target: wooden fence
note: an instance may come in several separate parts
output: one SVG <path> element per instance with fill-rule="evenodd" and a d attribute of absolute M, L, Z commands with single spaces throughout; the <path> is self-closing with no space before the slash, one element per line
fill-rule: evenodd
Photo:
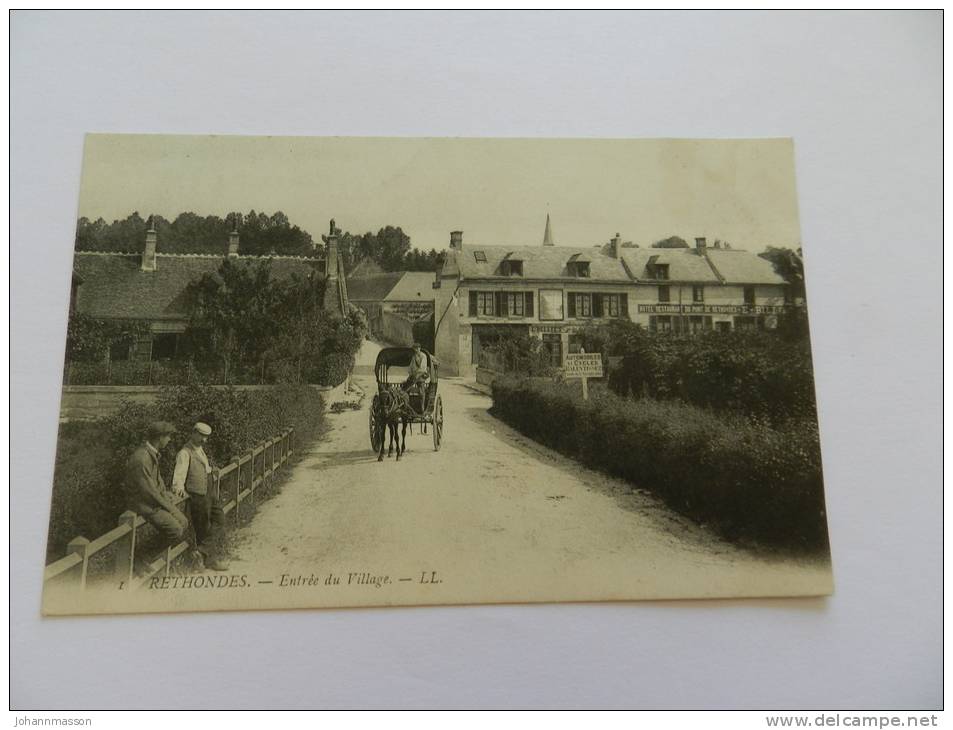
<path fill-rule="evenodd" d="M 138 532 L 148 521 L 130 510 L 119 516 L 117 527 L 91 541 L 83 537 L 77 537 L 68 544 L 66 556 L 46 566 L 44 573 L 44 587 L 55 588 L 67 587 L 85 589 L 90 576 L 90 563 L 96 556 L 110 550 L 115 552 L 105 571 L 131 589 L 141 588 L 159 574 L 167 577 L 174 561 L 190 548 L 187 540 L 168 547 L 157 556 L 144 562 L 137 572 L 135 564 Z M 254 491 L 273 478 L 276 471 L 293 453 L 294 429 L 287 429 L 279 435 L 259 444 L 244 454 L 236 457 L 226 467 L 212 472 L 213 486 L 220 496 L 226 516 L 232 514 L 233 523 L 237 525 L 240 517 L 242 503 L 254 495 Z M 188 496 L 174 497 L 174 504 L 188 514 Z"/>

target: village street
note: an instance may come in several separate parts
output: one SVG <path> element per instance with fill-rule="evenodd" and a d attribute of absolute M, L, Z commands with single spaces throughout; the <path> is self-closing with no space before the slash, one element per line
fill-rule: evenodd
<path fill-rule="evenodd" d="M 449 377 L 439 382 L 446 417 L 442 449 L 435 453 L 431 433 L 407 435 L 408 451 L 398 464 L 393 457 L 379 463 L 368 442 L 368 408 L 375 385 L 367 367 L 378 348 L 367 342 L 360 356 L 355 381 L 368 393 L 360 410 L 328 415 L 331 429 L 323 441 L 298 446 L 306 452 L 277 496 L 262 504 L 253 521 L 235 534 L 231 573 L 245 573 L 276 586 L 320 581 L 326 587 L 332 574 L 342 581 L 336 588 L 316 590 L 303 602 L 313 605 L 355 605 L 553 600 L 620 599 L 635 596 L 653 597 L 811 594 L 824 584 L 827 566 L 759 558 L 726 543 L 674 513 L 643 491 L 583 467 L 523 437 L 488 413 L 492 399 Z"/>

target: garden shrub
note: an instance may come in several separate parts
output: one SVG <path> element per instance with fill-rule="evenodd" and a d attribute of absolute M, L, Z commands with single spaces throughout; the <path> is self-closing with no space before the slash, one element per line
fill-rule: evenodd
<path fill-rule="evenodd" d="M 721 414 L 684 403 L 645 398 L 638 400 L 621 397 L 604 387 L 592 387 L 589 402 L 582 401 L 578 383 L 563 384 L 503 375 L 493 381 L 493 413 L 524 434 L 556 450 L 656 494 L 673 509 L 713 528 L 731 540 L 747 540 L 798 551 L 819 551 L 828 547 L 818 433 L 814 419 L 791 419 L 776 428 L 763 419 L 754 419 L 735 414 Z"/>
<path fill-rule="evenodd" d="M 632 322 L 613 321 L 607 325 L 588 327 L 579 334 L 586 352 L 601 352 L 605 359 L 608 385 L 619 395 L 660 399 L 677 399 L 703 407 L 765 417 L 777 425 L 789 418 L 816 418 L 813 371 L 809 340 L 805 337 L 796 338 L 787 336 L 782 332 L 708 332 L 691 335 L 649 332 Z M 609 358 L 620 363 L 612 368 Z"/>

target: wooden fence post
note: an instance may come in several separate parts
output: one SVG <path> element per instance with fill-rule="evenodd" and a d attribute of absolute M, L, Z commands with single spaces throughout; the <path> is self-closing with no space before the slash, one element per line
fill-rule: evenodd
<path fill-rule="evenodd" d="M 75 553 L 82 558 L 82 562 L 79 568 L 79 589 L 84 590 L 86 586 L 89 556 L 88 551 L 90 541 L 83 537 L 77 537 L 69 542 L 67 548 L 67 553 L 71 554 Z"/>
<path fill-rule="evenodd" d="M 114 572 L 121 581 L 127 581 L 131 582 L 134 576 L 134 570 L 137 530 L 136 526 L 137 514 L 127 510 L 121 514 L 118 521 L 119 525 L 126 525 L 130 526 L 130 532 L 118 541 L 114 566 Z"/>
<path fill-rule="evenodd" d="M 236 471 L 235 496 L 235 525 L 238 526 L 240 519 L 240 508 L 241 494 L 243 481 L 242 466 L 240 458 L 236 458 L 236 462 L 237 466 Z"/>

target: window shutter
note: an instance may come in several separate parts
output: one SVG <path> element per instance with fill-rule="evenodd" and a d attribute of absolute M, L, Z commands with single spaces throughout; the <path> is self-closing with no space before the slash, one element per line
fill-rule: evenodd
<path fill-rule="evenodd" d="M 628 293 L 623 293 L 619 295 L 620 306 L 619 309 L 620 316 L 627 318 L 629 317 L 628 306 Z"/>
<path fill-rule="evenodd" d="M 598 293 L 592 295 L 592 313 L 593 317 L 603 317 L 603 295 Z"/>
<path fill-rule="evenodd" d="M 530 317 L 534 316 L 533 307 L 533 292 L 525 292 L 524 295 L 525 300 L 524 309 L 525 316 Z"/>
<path fill-rule="evenodd" d="M 473 291 L 469 291 L 469 317 L 477 316 L 477 292 Z"/>
<path fill-rule="evenodd" d="M 505 297 L 504 293 L 499 291 L 494 293 L 494 316 L 506 316 Z"/>
<path fill-rule="evenodd" d="M 571 293 L 567 295 L 568 313 L 568 317 L 576 317 L 576 299 L 575 295 Z"/>

